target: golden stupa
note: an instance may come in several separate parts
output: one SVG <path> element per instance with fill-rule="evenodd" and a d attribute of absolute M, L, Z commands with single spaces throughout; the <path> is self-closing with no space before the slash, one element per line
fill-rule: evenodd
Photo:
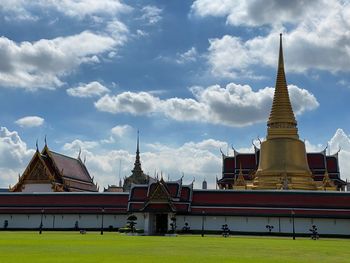
<path fill-rule="evenodd" d="M 267 123 L 267 136 L 265 141 L 261 143 L 260 156 L 259 165 L 254 177 L 252 189 L 277 189 L 317 190 L 317 186 L 313 179 L 308 165 L 305 145 L 303 141 L 299 140 L 297 124 L 292 108 L 289 97 L 286 79 L 284 69 L 284 65 L 282 45 L 282 35 L 281 33 L 277 76 L 273 101 L 269 119 Z"/>

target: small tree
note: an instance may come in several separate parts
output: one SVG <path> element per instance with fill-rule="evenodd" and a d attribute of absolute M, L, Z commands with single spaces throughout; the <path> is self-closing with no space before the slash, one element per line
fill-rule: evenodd
<path fill-rule="evenodd" d="M 4 229 L 7 229 L 8 227 L 8 220 L 4 220 Z"/>
<path fill-rule="evenodd" d="M 186 222 L 185 221 L 184 227 L 182 229 L 183 232 L 186 233 L 190 231 L 190 227 L 188 223 Z"/>
<path fill-rule="evenodd" d="M 39 234 L 42 234 L 43 223 L 41 222 L 39 226 Z"/>
<path fill-rule="evenodd" d="M 138 223 L 134 222 L 137 221 L 137 217 L 134 215 L 130 215 L 127 219 L 128 228 L 130 228 L 131 232 L 134 233 L 136 229 L 135 226 Z"/>
<path fill-rule="evenodd" d="M 174 215 L 172 218 L 171 216 L 171 220 L 172 222 L 170 224 L 171 229 L 171 233 L 175 234 L 173 233 L 175 233 L 177 227 L 176 222 L 176 218 Z"/>
<path fill-rule="evenodd" d="M 311 239 L 315 240 L 320 238 L 319 237 L 316 225 L 312 225 L 312 228 L 308 230 L 311 232 Z"/>
<path fill-rule="evenodd" d="M 225 236 L 225 238 L 229 236 L 230 230 L 231 229 L 229 229 L 227 224 L 223 224 L 225 225 L 222 225 L 222 234 L 224 238 Z"/>
<path fill-rule="evenodd" d="M 74 229 L 77 230 L 79 230 L 79 222 L 77 221 L 75 221 Z"/>
<path fill-rule="evenodd" d="M 271 225 L 266 225 L 267 230 L 268 228 L 269 233 L 271 233 L 273 228 L 275 227 Z"/>

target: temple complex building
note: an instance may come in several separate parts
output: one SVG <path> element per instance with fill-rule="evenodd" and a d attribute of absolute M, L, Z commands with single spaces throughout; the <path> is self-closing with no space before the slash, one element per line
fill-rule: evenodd
<path fill-rule="evenodd" d="M 222 178 L 217 183 L 220 189 L 228 189 L 295 190 L 344 190 L 346 183 L 340 179 L 339 171 L 338 158 L 337 154 L 331 156 L 327 156 L 325 151 L 318 153 L 306 153 L 305 143 L 299 139 L 297 124 L 289 97 L 287 83 L 285 75 L 282 42 L 282 35 L 281 33 L 277 75 L 273 100 L 271 111 L 267 124 L 267 133 L 266 140 L 260 143 L 260 149 L 254 146 L 256 153 L 248 154 L 241 154 L 235 151 L 233 157 L 222 155 L 223 159 Z"/>
<path fill-rule="evenodd" d="M 350 193 L 341 191 L 348 185 L 339 176 L 338 154 L 327 155 L 326 150 L 316 153 L 306 153 L 305 144 L 299 139 L 296 120 L 290 102 L 284 70 L 282 43 L 281 36 L 277 77 L 273 103 L 267 126 L 266 140 L 256 147 L 254 153 L 241 153 L 234 151 L 233 157 L 222 154 L 223 160 L 222 177 L 217 183 L 220 189 L 207 189 L 207 182 L 203 180 L 202 189 L 194 189 L 192 184 L 183 184 L 182 178 L 176 181 L 165 181 L 164 179 L 152 178 L 143 173 L 141 166 L 138 133 L 137 140 L 136 158 L 131 176 L 125 178 L 124 185 L 109 186 L 106 192 L 99 192 L 80 157 L 76 159 L 53 152 L 46 145 L 41 152 L 37 150 L 18 182 L 9 192 L 0 192 L 0 229 L 15 230 L 77 230 L 77 228 L 87 230 L 99 230 L 124 228 L 130 215 L 134 215 L 137 220 L 136 227 L 146 235 L 165 234 L 174 227 L 174 221 L 179 232 L 192 233 L 220 233 L 224 224 L 235 234 L 281 235 L 302 236 L 310 235 L 310 228 L 317 227 L 320 236 L 333 236 L 350 237 Z"/>
<path fill-rule="evenodd" d="M 79 154 L 78 158 L 74 158 L 58 153 L 51 151 L 46 144 L 41 152 L 39 152 L 38 147 L 35 153 L 24 172 L 19 178 L 18 182 L 13 187 L 9 187 L 11 192 L 28 192 L 26 193 L 35 192 L 97 192 L 98 190 L 97 186 L 93 181 L 84 163 L 81 159 Z"/>

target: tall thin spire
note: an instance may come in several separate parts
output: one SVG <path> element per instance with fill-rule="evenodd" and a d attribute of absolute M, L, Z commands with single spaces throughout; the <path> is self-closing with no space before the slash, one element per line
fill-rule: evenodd
<path fill-rule="evenodd" d="M 118 175 L 119 179 L 119 186 L 121 187 L 122 186 L 121 175 L 121 159 L 119 159 L 119 171 Z"/>
<path fill-rule="evenodd" d="M 149 180 L 148 176 L 144 174 L 142 168 L 141 169 L 140 152 L 139 132 L 139 129 L 137 132 L 137 140 L 136 155 L 135 159 L 134 166 L 133 170 L 131 171 L 132 173 L 130 176 L 125 178 L 124 180 L 123 187 L 123 191 L 127 191 L 130 190 L 132 184 L 147 184 Z"/>
<path fill-rule="evenodd" d="M 137 149 L 136 153 L 139 153 L 139 129 L 137 132 Z"/>
<path fill-rule="evenodd" d="M 137 143 L 136 156 L 134 165 L 134 169 L 132 170 L 133 174 L 135 172 L 143 173 L 141 166 L 140 158 L 139 143 L 139 129 L 137 132 Z"/>
<path fill-rule="evenodd" d="M 282 136 L 290 135 L 294 137 L 298 137 L 296 128 L 297 124 L 292 108 L 288 92 L 287 82 L 286 80 L 284 68 L 283 50 L 282 43 L 282 34 L 280 34 L 280 41 L 279 54 L 278 67 L 275 88 L 274 97 L 269 119 L 267 123 L 268 129 L 268 136 L 270 135 L 274 137 L 278 134 Z M 280 131 L 276 133 L 276 129 Z M 281 133 L 281 129 L 285 130 Z"/>

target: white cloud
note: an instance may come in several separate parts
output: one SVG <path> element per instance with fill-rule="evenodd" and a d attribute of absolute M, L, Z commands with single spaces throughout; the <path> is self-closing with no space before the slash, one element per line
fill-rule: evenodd
<path fill-rule="evenodd" d="M 143 30 L 137 29 L 136 32 L 136 36 L 139 37 L 145 37 L 149 35 L 149 33 L 148 33 Z"/>
<path fill-rule="evenodd" d="M 141 19 L 147 21 L 148 24 L 152 25 L 158 23 L 162 18 L 162 14 L 163 10 L 155 6 L 148 5 L 148 6 L 143 7 L 141 10 L 142 14 Z"/>
<path fill-rule="evenodd" d="M 13 0 L 9 1 L 5 0 L 0 0 L 0 11 L 4 12 L 6 20 L 36 20 L 39 18 L 34 14 L 33 10 L 47 10 L 45 11 L 54 10 L 76 19 L 81 19 L 87 16 L 95 17 L 96 16 L 102 17 L 107 15 L 111 16 L 115 16 L 121 13 L 131 12 L 132 8 L 118 0 L 66 0 L 56 1 L 38 0 L 34 1 L 20 0 Z"/>
<path fill-rule="evenodd" d="M 213 74 L 214 75 L 218 76 L 234 78 L 241 75 L 252 64 L 257 63 L 257 60 L 253 57 L 240 38 L 226 35 L 219 39 L 215 38 L 209 40 L 210 45 L 208 49 L 208 54 L 207 58 Z"/>
<path fill-rule="evenodd" d="M 30 42 L 26 41 L 20 42 L 16 42 L 6 37 L 0 37 L 0 86 L 5 87 L 15 87 L 29 90 L 46 89 L 53 89 L 64 84 L 63 78 L 75 71 L 82 64 L 89 64 L 100 63 L 102 54 L 110 54 L 110 58 L 117 56 L 119 47 L 124 45 L 128 39 L 129 31 L 125 24 L 119 20 L 119 15 L 130 12 L 132 8 L 118 0 L 77 0 L 49 1 L 44 0 L 32 1 L 18 0 L 8 1 L 0 0 L 0 14 L 4 14 L 6 20 L 37 20 L 52 16 L 56 17 L 58 12 L 70 17 L 77 19 L 92 19 L 96 29 L 96 24 L 100 24 L 100 28 L 104 28 L 103 32 L 93 32 L 86 30 L 78 34 L 50 39 L 41 39 L 37 41 Z"/>
<path fill-rule="evenodd" d="M 14 122 L 17 124 L 21 127 L 36 127 L 40 126 L 44 124 L 44 119 L 40 117 L 36 116 L 28 116 L 21 118 Z"/>
<path fill-rule="evenodd" d="M 169 174 L 171 180 L 176 180 L 180 178 L 183 172 L 185 175 L 185 183 L 190 183 L 195 177 L 195 186 L 199 188 L 203 180 L 206 179 L 211 188 L 215 188 L 215 180 L 216 176 L 220 177 L 222 164 L 221 162 L 220 147 L 227 148 L 227 144 L 224 142 L 211 139 L 209 140 L 205 140 L 197 143 L 193 142 L 188 142 L 177 148 L 175 148 L 159 144 L 152 145 L 154 150 L 155 151 L 142 153 L 141 158 L 143 162 L 144 171 L 154 172 L 156 170 L 160 175 L 161 170 L 166 180 Z M 155 174 L 149 174 L 152 176 Z"/>
<path fill-rule="evenodd" d="M 105 93 L 108 93 L 110 90 L 98 82 L 96 81 L 94 81 L 87 84 L 81 84 L 80 86 L 73 88 L 71 88 L 67 89 L 67 94 L 71 96 L 84 98 L 89 97 L 100 96 Z"/>
<path fill-rule="evenodd" d="M 311 143 L 309 142 L 311 141 L 305 140 L 305 145 L 307 153 L 308 152 L 319 152 L 324 150 L 325 148 L 325 146 L 321 144 L 317 144 L 315 145 Z"/>
<path fill-rule="evenodd" d="M 119 170 L 120 168 L 122 180 L 126 176 L 131 175 L 131 171 L 133 167 L 133 164 L 135 156 L 124 150 L 107 150 L 97 147 L 98 142 L 93 141 L 83 142 L 79 140 L 75 140 L 70 143 L 66 143 L 63 147 L 64 153 L 70 156 L 78 156 L 78 154 L 81 150 L 81 159 L 84 160 L 87 167 L 89 171 L 90 175 L 94 177 L 94 181 L 97 182 L 100 187 L 100 191 L 105 187 L 112 184 L 118 184 L 119 180 Z M 121 162 L 121 167 L 118 166 Z"/>
<path fill-rule="evenodd" d="M 249 26 L 257 26 L 270 25 L 275 26 L 284 23 L 294 24 L 303 21 L 307 15 L 311 15 L 318 16 L 322 9 L 327 7 L 327 1 L 287 1 L 265 0 L 242 1 L 236 0 L 221 0 L 217 1 L 205 0 L 196 0 L 192 5 L 191 10 L 194 15 L 201 17 L 211 16 L 222 17 L 226 17 L 228 24 L 236 26 L 242 25 Z"/>
<path fill-rule="evenodd" d="M 159 55 L 154 59 L 163 61 L 167 63 L 174 63 L 182 65 L 187 63 L 196 62 L 199 57 L 199 55 L 195 47 L 191 47 L 191 48 L 184 52 L 183 53 L 177 52 L 176 55 L 172 56 L 163 55 Z"/>
<path fill-rule="evenodd" d="M 93 0 L 66 0 L 62 1 L 42 1 L 41 4 L 42 5 L 50 7 L 51 6 L 55 8 L 59 11 L 66 15 L 76 18 L 81 18 L 85 16 L 94 15 L 101 15 L 99 16 L 107 15 L 114 16 L 121 13 L 130 12 L 132 8 L 118 0 L 97 0 L 99 1 Z"/>
<path fill-rule="evenodd" d="M 330 140 L 328 143 L 331 151 L 335 151 L 334 152 L 339 150 L 343 151 L 347 151 L 350 152 L 350 136 L 345 133 L 343 129 L 338 128 L 334 135 Z"/>
<path fill-rule="evenodd" d="M 63 147 L 64 150 L 67 151 L 78 150 L 79 152 L 80 148 L 82 150 L 91 149 L 96 147 L 99 145 L 98 142 L 92 141 L 82 141 L 78 139 L 77 139 L 69 143 L 65 143 Z"/>
<path fill-rule="evenodd" d="M 31 158 L 35 151 L 33 149 L 29 149 L 26 144 L 20 137 L 16 131 L 10 131 L 5 127 L 0 127 L 0 169 L 1 187 L 8 187 L 10 184 L 13 185 L 17 182 L 18 178 L 18 174 L 23 172 L 23 170 Z"/>
<path fill-rule="evenodd" d="M 227 125 L 230 126 L 244 126 L 259 122 L 263 122 L 267 120 L 270 111 L 274 89 L 267 87 L 254 92 L 250 86 L 231 83 L 224 87 L 217 85 L 211 86 L 206 88 L 196 87 L 191 88 L 194 98 L 176 98 L 162 99 L 146 92 L 135 93 L 131 92 L 125 92 L 114 96 L 106 95 L 95 102 L 95 106 L 98 110 L 113 113 L 130 113 L 134 115 L 148 115 L 154 113 L 163 114 L 168 117 L 180 121 L 193 121 Z M 318 107 L 318 103 L 314 95 L 305 90 L 293 85 L 289 86 L 291 100 L 295 114 L 300 114 L 308 110 L 312 110 Z"/>
<path fill-rule="evenodd" d="M 336 153 L 339 151 L 338 155 L 340 174 L 342 180 L 350 180 L 350 164 L 348 160 L 350 159 L 350 135 L 346 134 L 342 128 L 338 128 L 335 133 L 332 137 L 328 142 L 326 151 L 329 156 Z M 323 151 L 327 146 L 320 144 L 315 145 L 306 140 L 305 143 L 307 152 L 318 152 Z"/>
<path fill-rule="evenodd" d="M 316 109 L 319 105 L 319 104 L 315 96 L 309 92 L 305 89 L 300 88 L 295 85 L 288 85 L 289 93 L 294 112 L 298 115 L 302 114 L 303 112 L 312 110 Z"/>
<path fill-rule="evenodd" d="M 227 23 L 234 26 L 260 27 L 266 25 L 271 26 L 262 31 L 268 33 L 245 40 L 237 37 L 226 35 L 220 38 L 210 39 L 207 58 L 212 72 L 215 76 L 233 78 L 244 75 L 248 77 L 255 76 L 251 72 L 251 66 L 261 65 L 276 67 L 278 52 L 278 34 L 284 31 L 284 51 L 287 72 L 292 71 L 303 73 L 309 69 L 325 70 L 333 73 L 341 71 L 346 72 L 350 69 L 350 36 L 349 32 L 350 26 L 348 19 L 350 12 L 350 5 L 346 2 L 340 1 L 310 1 L 306 3 L 299 1 L 263 1 L 259 0 L 253 1 L 218 1 L 196 0 L 192 6 L 192 12 L 199 17 L 211 16 L 227 17 Z"/>
<path fill-rule="evenodd" d="M 196 49 L 195 47 L 191 47 L 190 49 L 183 53 L 178 53 L 177 56 L 176 63 L 181 64 L 187 63 L 190 62 L 195 62 L 197 59 L 198 54 Z"/>
<path fill-rule="evenodd" d="M 128 35 L 129 31 L 126 25 L 120 21 L 118 20 L 112 20 L 107 23 L 106 30 L 109 34 L 109 35 L 113 37 L 116 46 L 120 46 L 124 45 L 128 38 Z"/>
<path fill-rule="evenodd" d="M 235 6 L 239 5 L 239 3 L 235 3 L 234 1 L 230 0 L 220 0 L 216 1 L 206 0 L 195 0 L 191 7 L 191 11 L 196 15 L 203 17 L 208 16 L 227 16 Z"/>
<path fill-rule="evenodd" d="M 106 95 L 101 98 L 95 103 L 95 107 L 99 110 L 108 112 L 113 113 L 121 113 L 125 112 L 130 113 L 134 115 L 140 115 L 150 113 L 155 111 L 156 107 L 159 103 L 160 99 L 155 97 L 150 94 L 146 92 L 135 93 L 133 92 L 124 92 L 115 96 Z"/>
<path fill-rule="evenodd" d="M 343 130 L 339 128 L 335 133 L 328 143 L 330 152 L 335 153 L 340 150 L 339 155 L 339 163 L 340 167 L 341 177 L 344 181 L 346 178 L 349 182 L 350 178 L 350 165 L 349 161 L 350 157 L 350 136 L 343 131 Z"/>
<path fill-rule="evenodd" d="M 117 137 L 121 137 L 119 138 L 123 137 L 132 130 L 132 127 L 129 125 L 118 125 L 114 127 L 111 130 L 112 135 L 116 136 Z"/>
<path fill-rule="evenodd" d="M 35 15 L 30 12 L 25 5 L 25 1 L 23 0 L 11 0 L 13 1 L 0 0 L 0 11 L 4 14 L 4 18 L 7 20 L 17 20 L 21 21 L 25 20 L 29 21 L 33 21 L 39 19 Z"/>
<path fill-rule="evenodd" d="M 60 37 L 50 40 L 44 39 L 34 42 L 25 42 L 17 43 L 5 37 L 0 37 L 0 85 L 7 87 L 17 87 L 30 90 L 42 88 L 51 89 L 63 84 L 62 78 L 71 73 L 79 66 L 84 63 L 95 63 L 99 61 L 97 56 L 109 51 L 114 50 L 124 42 L 108 36 L 100 34 L 96 34 L 88 31 L 85 31 L 79 34 L 66 37 Z"/>

